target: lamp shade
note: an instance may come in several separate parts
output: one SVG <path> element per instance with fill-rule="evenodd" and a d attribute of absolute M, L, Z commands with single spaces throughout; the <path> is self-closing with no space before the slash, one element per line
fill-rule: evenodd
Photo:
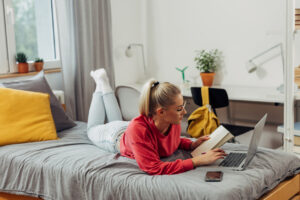
<path fill-rule="evenodd" d="M 133 56 L 133 52 L 131 46 L 130 45 L 126 48 L 125 53 L 125 55 L 128 57 L 132 57 Z"/>
<path fill-rule="evenodd" d="M 257 70 L 258 66 L 250 60 L 250 61 L 247 62 L 246 65 L 248 73 L 252 73 Z"/>

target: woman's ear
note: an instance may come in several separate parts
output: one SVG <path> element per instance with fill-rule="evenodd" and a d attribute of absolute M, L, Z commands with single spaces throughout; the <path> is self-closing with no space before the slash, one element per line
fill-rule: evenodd
<path fill-rule="evenodd" d="M 156 115 L 160 116 L 164 114 L 165 110 L 161 107 L 158 107 L 156 110 Z"/>

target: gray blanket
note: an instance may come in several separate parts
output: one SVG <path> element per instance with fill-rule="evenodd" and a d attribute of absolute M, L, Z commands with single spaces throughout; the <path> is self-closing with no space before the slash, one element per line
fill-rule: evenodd
<path fill-rule="evenodd" d="M 104 151 L 93 145 L 88 139 L 86 133 L 86 124 L 79 122 L 77 127 L 59 133 L 60 140 L 10 145 L 0 147 L 0 191 L 18 194 L 24 194 L 41 197 L 45 199 L 61 200 L 76 199 L 80 200 L 87 199 L 95 200 L 100 199 L 183 199 L 256 199 L 269 190 L 273 188 L 282 180 L 298 172 L 300 165 L 300 159 L 295 155 L 268 149 L 260 148 L 247 170 L 239 172 L 231 171 L 224 171 L 223 182 L 209 183 L 204 181 L 206 168 L 199 168 L 177 175 L 150 176 L 141 171 L 134 160 L 123 157 L 114 160 L 115 155 Z M 162 160 L 173 160 L 179 158 L 186 158 L 190 156 L 187 152 L 178 150 L 173 156 Z M 246 149 L 244 145 L 225 144 L 223 149 Z"/>

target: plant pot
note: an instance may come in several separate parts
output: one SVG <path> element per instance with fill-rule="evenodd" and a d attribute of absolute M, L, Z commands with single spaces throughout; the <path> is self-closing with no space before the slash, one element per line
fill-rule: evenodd
<path fill-rule="evenodd" d="M 42 62 L 36 62 L 34 63 L 35 71 L 37 71 L 38 72 L 42 70 L 43 68 L 44 63 Z"/>
<path fill-rule="evenodd" d="M 201 78 L 202 80 L 203 86 L 208 86 L 208 87 L 212 86 L 215 74 L 216 73 L 213 72 L 209 73 L 200 73 Z"/>
<path fill-rule="evenodd" d="M 28 63 L 18 63 L 18 72 L 21 73 L 28 73 L 28 69 L 29 69 Z"/>

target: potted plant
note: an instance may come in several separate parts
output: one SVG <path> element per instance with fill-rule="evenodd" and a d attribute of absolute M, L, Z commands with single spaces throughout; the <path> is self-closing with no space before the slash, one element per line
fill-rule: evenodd
<path fill-rule="evenodd" d="M 44 62 L 42 58 L 36 58 L 34 64 L 35 70 L 38 72 L 42 70 L 43 68 Z"/>
<path fill-rule="evenodd" d="M 29 67 L 27 61 L 27 57 L 25 53 L 21 52 L 19 52 L 18 54 L 17 52 L 16 59 L 16 60 L 18 64 L 18 72 L 21 73 L 28 73 L 28 69 Z"/>
<path fill-rule="evenodd" d="M 204 86 L 212 86 L 215 74 L 216 69 L 217 69 L 219 57 L 220 57 L 220 52 L 216 49 L 208 51 L 203 50 L 199 51 L 194 60 L 196 63 L 196 68 L 200 71 L 200 75 Z"/>

